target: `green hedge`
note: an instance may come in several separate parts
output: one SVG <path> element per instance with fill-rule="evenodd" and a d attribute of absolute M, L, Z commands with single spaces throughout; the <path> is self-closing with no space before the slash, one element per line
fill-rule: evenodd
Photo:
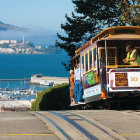
<path fill-rule="evenodd" d="M 52 87 L 46 90 L 44 90 L 40 93 L 36 99 L 36 101 L 32 103 L 31 109 L 29 110 L 33 111 L 48 110 L 60 110 L 67 109 L 69 107 L 70 103 L 69 86 L 68 84 L 60 84 L 62 85 L 57 85 L 59 86 Z"/>

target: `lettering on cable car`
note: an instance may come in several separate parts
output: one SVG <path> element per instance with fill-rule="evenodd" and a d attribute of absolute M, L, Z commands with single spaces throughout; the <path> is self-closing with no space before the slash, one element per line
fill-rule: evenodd
<path fill-rule="evenodd" d="M 138 77 L 130 77 L 132 82 L 134 81 L 138 81 Z"/>
<path fill-rule="evenodd" d="M 119 86 L 120 87 L 124 86 L 128 86 L 128 82 L 127 73 L 115 73 L 115 86 Z"/>

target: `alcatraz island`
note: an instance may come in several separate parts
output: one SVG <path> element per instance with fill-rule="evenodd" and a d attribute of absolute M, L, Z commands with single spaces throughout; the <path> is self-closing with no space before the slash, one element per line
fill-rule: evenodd
<path fill-rule="evenodd" d="M 57 47 L 53 46 L 48 46 L 44 48 L 41 46 L 34 46 L 34 44 L 32 42 L 28 41 L 24 41 L 24 38 L 22 41 L 16 40 L 0 40 L 0 54 L 48 54 L 57 53 L 61 50 Z"/>

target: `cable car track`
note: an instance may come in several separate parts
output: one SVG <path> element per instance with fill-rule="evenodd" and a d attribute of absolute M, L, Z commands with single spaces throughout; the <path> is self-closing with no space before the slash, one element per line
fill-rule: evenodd
<path fill-rule="evenodd" d="M 59 126 L 51 119 L 49 118 L 45 115 L 41 113 L 37 112 L 34 113 L 37 114 L 41 116 L 47 120 L 57 128 L 68 140 L 72 140 L 72 138 Z"/>
<path fill-rule="evenodd" d="M 99 129 L 103 132 L 115 139 L 118 139 L 112 135 L 104 129 L 99 126 L 93 122 L 82 116 L 78 115 L 74 113 L 68 112 L 66 110 L 66 113 L 75 115 L 76 116 L 86 121 L 94 126 Z"/>
<path fill-rule="evenodd" d="M 51 111 L 46 111 L 50 113 L 51 113 L 60 117 L 71 124 L 80 131 L 87 137 L 91 140 L 98 140 L 98 138 L 93 135 L 85 129 L 80 125 L 73 120 L 69 118 L 65 115 L 62 115 L 62 114 Z"/>
<path fill-rule="evenodd" d="M 88 119 L 80 115 L 78 115 L 74 113 L 72 113 L 68 111 L 58 111 L 60 112 L 52 111 L 46 111 L 41 113 L 35 112 L 35 113 L 43 117 L 53 124 L 67 139 L 71 140 L 74 138 L 70 135 L 72 134 L 63 130 L 66 130 L 63 125 L 61 126 L 60 127 L 60 123 L 59 123 L 55 120 L 50 119 L 51 115 L 50 117 L 51 113 L 56 119 L 55 115 L 56 116 L 60 118 L 62 122 L 67 122 L 70 127 L 70 125 L 83 134 L 87 139 L 92 140 L 98 140 L 100 139 L 94 131 L 95 128 L 97 131 L 111 139 L 117 139 L 115 140 L 120 139 L 117 135 L 113 135 L 115 134 L 111 132 L 113 131 L 108 131 L 108 128 L 107 130 L 103 128 L 97 124 L 96 124 L 92 121 L 91 121 Z M 93 128 L 93 130 L 88 128 L 88 125 L 92 128 Z M 87 125 L 83 125 L 83 123 L 84 121 L 84 124 L 88 124 Z M 48 116 L 47 112 L 48 114 L 49 112 L 49 118 Z"/>

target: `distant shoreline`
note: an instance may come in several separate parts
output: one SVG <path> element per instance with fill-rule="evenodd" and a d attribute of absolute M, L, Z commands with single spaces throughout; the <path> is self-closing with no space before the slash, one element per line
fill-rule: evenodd
<path fill-rule="evenodd" d="M 24 41 L 24 37 L 23 36 L 23 41 L 15 40 L 0 40 L 0 54 L 50 54 L 57 53 L 61 52 L 61 49 L 58 47 L 50 45 L 51 46 L 46 46 L 45 48 L 41 46 L 35 46 L 32 42 L 28 41 Z"/>
<path fill-rule="evenodd" d="M 0 53 L 0 55 L 66 55 L 67 57 L 67 54 L 64 54 L 60 52 L 61 53 L 50 53 L 38 54 L 24 54 L 20 53 L 22 54 L 10 53 Z"/>

